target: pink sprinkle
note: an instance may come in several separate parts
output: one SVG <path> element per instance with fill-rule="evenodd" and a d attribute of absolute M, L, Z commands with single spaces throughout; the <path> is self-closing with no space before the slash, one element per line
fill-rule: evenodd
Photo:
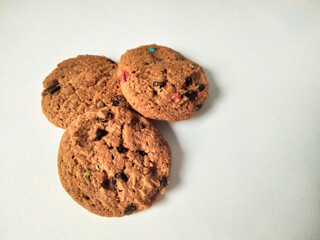
<path fill-rule="evenodd" d="M 125 70 L 124 70 L 121 75 L 120 80 L 121 83 L 125 83 L 127 80 L 129 76 L 129 72 Z"/>
<path fill-rule="evenodd" d="M 175 102 L 176 102 L 180 101 L 181 97 L 178 93 L 173 93 L 172 95 L 174 103 Z"/>

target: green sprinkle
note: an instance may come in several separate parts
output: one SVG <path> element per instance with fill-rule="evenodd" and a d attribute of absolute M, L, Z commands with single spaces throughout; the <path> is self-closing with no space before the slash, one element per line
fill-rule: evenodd
<path fill-rule="evenodd" d="M 86 172 L 85 175 L 85 177 L 88 177 L 86 178 L 90 177 L 91 174 L 88 172 Z"/>
<path fill-rule="evenodd" d="M 149 51 L 153 52 L 154 51 L 157 49 L 153 48 L 149 48 Z"/>

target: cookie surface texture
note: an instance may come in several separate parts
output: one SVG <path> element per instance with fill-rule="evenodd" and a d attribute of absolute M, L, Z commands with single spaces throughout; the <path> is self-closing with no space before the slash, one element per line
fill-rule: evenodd
<path fill-rule="evenodd" d="M 116 78 L 116 74 L 117 64 L 110 59 L 103 56 L 87 55 L 80 55 L 76 57 L 68 59 L 62 62 L 47 76 L 43 82 L 42 102 L 41 103 L 43 112 L 49 121 L 60 128 L 65 128 L 80 114 L 86 111 L 95 109 L 106 106 L 122 106 L 127 107 L 129 106 L 121 92 L 119 82 Z"/>
<path fill-rule="evenodd" d="M 101 108 L 95 111 L 88 112 L 80 116 L 69 125 L 61 139 L 58 156 L 58 169 L 61 182 L 68 194 L 79 204 L 91 212 L 102 216 L 113 217 L 119 217 L 132 214 L 148 208 L 155 202 L 159 195 L 166 191 L 169 179 L 171 156 L 170 148 L 158 129 L 148 120 L 136 113 L 122 107 Z"/>
<path fill-rule="evenodd" d="M 121 56 L 119 63 L 117 74 L 123 94 L 132 107 L 134 109 L 145 117 L 153 119 L 172 121 L 177 121 L 189 119 L 201 108 L 208 96 L 209 85 L 202 68 L 197 64 L 187 59 L 179 53 L 169 48 L 153 44 L 142 46 L 129 50 Z"/>

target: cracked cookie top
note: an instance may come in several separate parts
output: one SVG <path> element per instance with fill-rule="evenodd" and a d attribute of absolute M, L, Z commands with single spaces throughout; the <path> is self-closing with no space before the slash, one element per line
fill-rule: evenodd
<path fill-rule="evenodd" d="M 117 64 L 110 59 L 103 56 L 85 55 L 80 55 L 76 57 L 68 59 L 62 62 L 47 76 L 43 82 L 42 102 L 41 103 L 43 112 L 50 122 L 61 128 L 65 128 L 80 114 L 86 111 L 108 106 L 118 106 L 129 107 L 122 94 L 120 89 L 119 82 L 116 78 L 116 74 Z"/>
<path fill-rule="evenodd" d="M 117 74 L 123 94 L 132 107 L 134 109 L 145 117 L 154 119 L 172 121 L 177 121 L 189 119 L 201 108 L 208 96 L 209 85 L 202 68 L 197 64 L 187 59 L 179 53 L 167 47 L 152 44 L 143 46 L 129 50 L 121 56 L 119 63 Z"/>
<path fill-rule="evenodd" d="M 110 107 L 88 112 L 80 116 L 69 125 L 61 139 L 58 156 L 58 169 L 61 183 L 70 196 L 79 204 L 91 212 L 102 216 L 117 217 L 131 214 L 149 208 L 155 201 L 159 195 L 165 192 L 168 184 L 170 168 L 171 155 L 169 146 L 153 123 L 136 113 L 125 108 L 119 107 Z"/>

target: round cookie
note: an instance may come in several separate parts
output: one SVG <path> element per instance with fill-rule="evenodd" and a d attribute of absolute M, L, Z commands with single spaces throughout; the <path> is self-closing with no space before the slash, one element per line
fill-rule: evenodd
<path fill-rule="evenodd" d="M 62 137 L 59 148 L 58 159 L 58 169 L 61 182 L 64 188 L 73 199 L 79 204 L 91 212 L 102 216 L 113 217 L 119 217 L 135 213 L 148 208 L 153 204 L 159 195 L 165 192 L 168 184 L 171 158 L 170 148 L 158 129 L 148 120 L 127 108 L 113 107 L 111 108 L 103 108 L 80 115 L 76 120 L 69 125 Z"/>
<path fill-rule="evenodd" d="M 190 119 L 202 106 L 208 96 L 209 85 L 202 68 L 197 64 L 187 59 L 179 53 L 169 48 L 153 44 L 139 47 L 128 51 L 122 55 L 119 62 L 117 75 L 120 82 L 122 92 L 132 108 L 146 117 L 159 120 L 176 121 Z"/>
<path fill-rule="evenodd" d="M 117 64 L 110 59 L 103 56 L 87 55 L 81 55 L 74 58 L 68 59 L 62 62 L 44 79 L 43 84 L 44 89 L 42 93 L 42 111 L 50 122 L 61 128 L 65 128 L 79 115 L 89 110 L 96 109 L 100 107 L 111 106 L 120 106 L 129 107 L 122 94 L 120 89 L 119 82 L 116 78 L 116 74 Z"/>

